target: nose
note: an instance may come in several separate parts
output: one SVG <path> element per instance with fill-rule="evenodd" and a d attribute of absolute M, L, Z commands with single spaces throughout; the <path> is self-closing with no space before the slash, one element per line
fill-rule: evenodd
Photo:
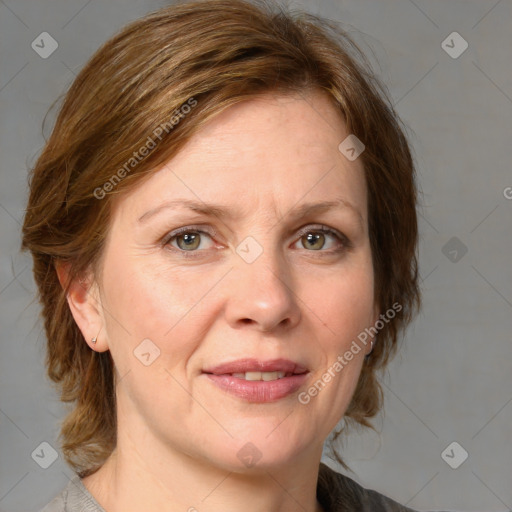
<path fill-rule="evenodd" d="M 231 272 L 228 288 L 225 315 L 230 326 L 236 329 L 247 327 L 263 332 L 268 332 L 280 329 L 289 329 L 298 324 L 301 314 L 298 298 L 292 289 L 293 285 L 288 265 L 276 252 L 265 251 L 253 262 L 249 263 L 240 258 L 235 263 L 235 267 Z"/>

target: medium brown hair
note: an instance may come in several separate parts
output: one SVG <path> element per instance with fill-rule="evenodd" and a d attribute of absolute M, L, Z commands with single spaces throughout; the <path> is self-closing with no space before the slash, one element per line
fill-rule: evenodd
<path fill-rule="evenodd" d="M 75 79 L 66 94 L 52 132 L 30 174 L 30 194 L 23 226 L 22 248 L 31 252 L 47 340 L 46 363 L 50 379 L 57 384 L 62 401 L 75 404 L 61 426 L 62 450 L 66 460 L 82 478 L 100 468 L 116 446 L 116 410 L 113 362 L 109 351 L 100 353 L 90 349 L 75 322 L 66 300 L 69 283 L 92 269 L 96 272 L 109 226 L 112 196 L 141 184 L 144 177 L 173 157 L 204 123 L 230 106 L 266 93 L 303 94 L 316 90 L 323 91 L 345 118 L 347 131 L 363 141 L 365 149 L 361 155 L 367 184 L 369 231 L 375 279 L 375 297 L 382 313 L 398 302 L 403 308 L 381 329 L 371 357 L 366 359 L 352 400 L 345 414 L 349 424 L 374 428 L 368 420 L 382 408 L 383 394 L 375 372 L 384 368 L 397 349 L 397 340 L 420 306 L 417 260 L 417 233 L 415 168 L 406 137 L 387 91 L 373 73 L 365 55 L 338 24 L 304 12 L 290 12 L 268 1 L 211 0 L 187 2 L 163 8 L 127 25 L 96 52 Z M 131 166 L 133 156 L 161 126 L 166 126 L 152 151 Z M 57 261 L 70 265 L 68 285 L 61 286 L 55 268 Z M 179 114 L 192 97 L 198 103 L 185 115 Z M 336 452 L 337 461 L 349 469 Z"/>

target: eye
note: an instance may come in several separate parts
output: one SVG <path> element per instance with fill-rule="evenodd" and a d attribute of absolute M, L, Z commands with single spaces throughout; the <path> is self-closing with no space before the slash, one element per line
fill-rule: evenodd
<path fill-rule="evenodd" d="M 210 234 L 202 230 L 190 228 L 183 228 L 170 234 L 165 243 L 178 250 L 186 252 L 193 252 L 199 249 L 207 249 L 210 247 L 204 247 L 204 240 L 206 237 L 211 239 Z"/>
<path fill-rule="evenodd" d="M 317 227 L 308 227 L 300 232 L 300 238 L 296 243 L 301 243 L 304 248 L 314 251 L 319 251 L 325 248 L 326 243 L 329 244 L 329 238 L 334 239 L 334 250 L 331 243 L 331 247 L 327 247 L 328 251 L 322 251 L 325 252 L 339 252 L 349 247 L 349 242 L 347 238 L 336 230 L 322 226 Z"/>
<path fill-rule="evenodd" d="M 308 226 L 298 232 L 299 238 L 294 245 L 301 243 L 302 247 L 306 249 L 310 252 L 333 253 L 343 252 L 351 247 L 350 242 L 346 236 L 334 229 L 319 225 L 321 226 Z M 202 251 L 210 249 L 215 246 L 212 239 L 215 233 L 211 233 L 193 226 L 188 226 L 176 230 L 170 233 L 163 241 L 163 246 L 169 246 L 171 250 L 187 257 L 200 256 Z"/>

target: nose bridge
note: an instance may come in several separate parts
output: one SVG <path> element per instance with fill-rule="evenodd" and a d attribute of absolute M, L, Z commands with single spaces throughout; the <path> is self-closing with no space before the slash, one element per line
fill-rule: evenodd
<path fill-rule="evenodd" d="M 239 260 L 236 265 L 240 279 L 246 279 L 253 282 L 253 285 L 258 289 L 267 290 L 269 285 L 280 289 L 284 288 L 288 289 L 284 281 L 290 279 L 289 270 L 280 252 L 280 248 L 275 245 L 270 234 L 262 244 L 250 236 L 236 248 L 239 256 Z M 258 286 L 260 284 L 265 286 Z"/>
<path fill-rule="evenodd" d="M 300 312 L 293 289 L 292 276 L 279 247 L 275 242 L 272 230 L 267 230 L 268 236 L 260 237 L 261 242 L 254 237 L 248 237 L 242 241 L 236 249 L 236 255 L 228 299 L 227 313 L 229 322 L 233 325 L 251 323 L 263 330 L 270 330 L 282 323 L 295 324 L 300 316 Z"/>

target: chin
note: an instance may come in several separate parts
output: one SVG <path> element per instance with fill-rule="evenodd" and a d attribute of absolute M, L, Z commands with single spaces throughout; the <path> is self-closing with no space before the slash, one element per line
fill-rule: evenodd
<path fill-rule="evenodd" d="M 307 439 L 302 436 L 296 437 L 283 428 L 282 432 L 278 435 L 277 430 L 283 426 L 276 428 L 276 422 L 259 422 L 257 429 L 253 424 L 253 428 L 238 429 L 236 433 L 230 430 L 234 438 L 219 440 L 212 458 L 218 466 L 226 470 L 239 473 L 256 473 L 260 471 L 271 471 L 295 462 L 303 455 L 306 450 L 312 446 L 311 439 Z"/>

